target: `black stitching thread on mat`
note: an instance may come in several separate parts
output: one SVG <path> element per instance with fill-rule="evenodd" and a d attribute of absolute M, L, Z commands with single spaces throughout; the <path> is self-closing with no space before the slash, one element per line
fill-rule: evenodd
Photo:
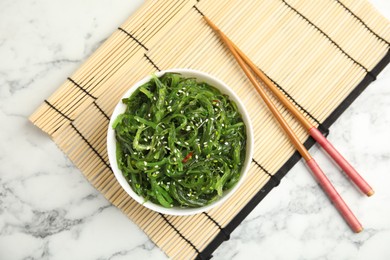
<path fill-rule="evenodd" d="M 166 223 L 170 225 L 180 237 L 186 241 L 197 253 L 198 254 L 200 254 L 200 252 L 193 243 L 182 234 L 181 233 L 165 216 L 161 213 L 158 214 L 164 219 Z"/>
<path fill-rule="evenodd" d="M 159 71 L 161 71 L 161 69 L 152 61 L 150 57 L 147 57 L 149 56 L 145 53 L 144 55 L 149 62 Z"/>
<path fill-rule="evenodd" d="M 73 119 L 72 119 L 67 116 L 53 105 L 48 101 L 45 99 L 44 102 L 57 112 L 65 118 L 70 121 L 73 121 Z"/>
<path fill-rule="evenodd" d="M 110 166 L 104 159 L 92 145 L 82 134 L 73 124 L 73 123 L 70 124 L 71 126 L 77 133 L 87 144 L 100 159 L 110 170 L 111 168 Z"/>
<path fill-rule="evenodd" d="M 224 228 L 222 228 L 222 226 L 213 218 L 206 212 L 203 212 L 204 215 L 212 222 L 218 227 L 225 237 L 225 240 L 229 240 L 230 238 L 230 234 L 226 232 Z"/>
<path fill-rule="evenodd" d="M 357 19 L 361 24 L 375 36 L 380 40 L 384 42 L 388 45 L 390 45 L 390 43 L 382 37 L 380 36 L 371 29 L 363 20 L 354 13 L 340 1 L 338 0 L 336 0 L 337 3 L 341 5 L 344 9 Z"/>
<path fill-rule="evenodd" d="M 96 100 L 97 98 L 95 97 L 82 87 L 81 86 L 80 84 L 79 84 L 69 77 L 67 79 L 74 84 L 74 85 L 80 89 L 86 94 L 92 98 Z"/>
<path fill-rule="evenodd" d="M 93 103 L 104 116 L 109 122 L 110 118 L 103 110 L 95 101 Z"/>
<path fill-rule="evenodd" d="M 281 181 L 277 176 L 273 175 L 267 170 L 258 162 L 254 159 L 252 157 L 252 160 L 255 164 L 257 166 L 262 170 L 269 176 L 270 176 L 270 177 L 273 182 L 275 187 L 279 185 Z"/>
<path fill-rule="evenodd" d="M 149 49 L 136 38 L 131 34 L 122 28 L 120 27 L 118 27 L 118 31 L 119 30 L 123 32 L 129 37 L 135 41 L 142 47 L 146 50 L 148 51 Z"/>
<path fill-rule="evenodd" d="M 319 125 L 321 125 L 321 124 L 317 118 L 315 117 L 307 110 L 296 101 L 289 93 L 276 82 L 263 71 L 262 71 L 267 78 L 270 79 L 273 84 L 286 96 L 297 106 L 305 113 L 311 118 Z M 258 68 L 260 71 L 262 70 L 258 67 Z"/>
<path fill-rule="evenodd" d="M 204 15 L 196 6 L 195 4 L 193 7 L 201 16 L 205 16 Z M 199 1 L 198 0 L 198 2 L 199 2 Z"/>
<path fill-rule="evenodd" d="M 306 17 L 302 14 L 296 9 L 290 5 L 284 0 L 281 0 L 284 4 L 300 16 L 307 22 L 311 25 L 318 31 L 321 33 L 335 46 L 345 55 L 352 61 L 359 66 L 369 75 L 374 79 L 372 80 L 376 80 L 376 76 L 366 68 L 360 63 L 353 58 L 345 51 L 335 42 L 323 31 L 312 22 Z"/>

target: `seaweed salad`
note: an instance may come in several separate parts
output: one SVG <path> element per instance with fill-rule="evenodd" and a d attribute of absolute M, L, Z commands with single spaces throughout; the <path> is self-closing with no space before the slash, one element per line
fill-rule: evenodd
<path fill-rule="evenodd" d="M 213 86 L 203 82 L 199 82 L 193 78 L 187 78 L 177 73 L 166 73 L 159 78 L 153 75 L 150 81 L 142 85 L 129 97 L 122 100 L 127 109 L 115 119 L 112 126 L 115 131 L 116 143 L 116 155 L 118 166 L 134 191 L 139 195 L 152 202 L 167 207 L 199 207 L 207 205 L 221 197 L 224 191 L 231 188 L 238 182 L 245 157 L 246 147 L 246 132 L 245 125 L 235 103 Z"/>

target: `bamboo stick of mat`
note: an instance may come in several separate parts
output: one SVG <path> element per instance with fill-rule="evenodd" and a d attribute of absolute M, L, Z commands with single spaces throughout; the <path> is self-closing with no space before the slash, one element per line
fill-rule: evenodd
<path fill-rule="evenodd" d="M 307 150 L 285 120 L 271 100 L 267 95 L 255 77 L 245 63 L 245 62 L 238 53 L 231 42 L 223 32 L 210 20 L 205 16 L 203 16 L 208 24 L 220 37 L 229 49 L 248 78 L 254 86 L 256 90 L 279 123 L 295 147 L 305 160 L 307 165 L 311 170 L 321 186 L 324 190 L 345 220 L 354 232 L 358 233 L 362 231 L 363 227 L 338 193 L 327 177 Z"/>

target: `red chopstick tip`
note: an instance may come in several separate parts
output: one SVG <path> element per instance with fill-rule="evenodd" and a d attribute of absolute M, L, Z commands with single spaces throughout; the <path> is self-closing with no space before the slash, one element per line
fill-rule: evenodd
<path fill-rule="evenodd" d="M 366 195 L 369 197 L 375 194 L 374 190 L 371 190 L 367 192 Z"/>

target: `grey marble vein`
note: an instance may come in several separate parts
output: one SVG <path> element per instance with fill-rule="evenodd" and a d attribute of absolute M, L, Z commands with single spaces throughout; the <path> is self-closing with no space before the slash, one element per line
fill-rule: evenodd
<path fill-rule="evenodd" d="M 119 260 L 124 259 L 166 259 L 165 255 L 147 237 L 138 227 L 94 189 L 78 170 L 45 134 L 27 121 L 28 116 L 70 76 L 111 34 L 143 2 L 139 0 L 111 1 L 44 0 L 40 1 L 23 1 L 1 0 L 0 8 L 0 260 L 81 259 Z M 214 259 L 370 259 L 390 260 L 390 191 L 389 187 L 390 145 L 389 131 L 390 121 L 390 67 L 364 92 L 332 127 L 329 138 L 356 167 L 377 192 L 372 198 L 363 197 L 330 161 L 317 146 L 311 152 L 365 227 L 364 233 L 356 234 L 352 233 L 302 163 L 298 163 L 277 188 L 266 197 L 231 235 L 231 239 L 223 244 L 214 252 Z M 390 3 L 385 0 L 371 0 L 386 16 L 390 18 Z"/>

